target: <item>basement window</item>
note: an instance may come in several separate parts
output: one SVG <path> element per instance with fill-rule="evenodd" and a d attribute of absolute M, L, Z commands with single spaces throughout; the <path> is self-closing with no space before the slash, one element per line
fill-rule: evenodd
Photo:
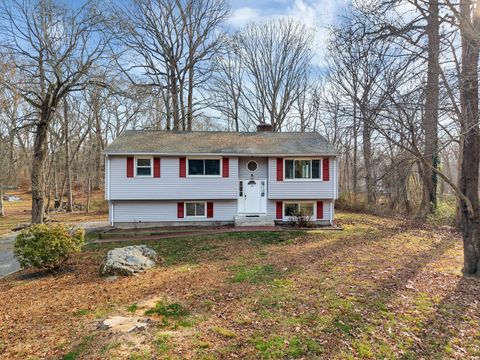
<path fill-rule="evenodd" d="M 188 217 L 205 217 L 206 215 L 206 206 L 205 202 L 189 202 L 185 203 L 185 216 Z"/>
<path fill-rule="evenodd" d="M 301 214 L 304 216 L 314 217 L 314 203 L 312 202 L 285 202 L 284 205 L 284 216 L 287 217 L 293 217 L 298 215 Z"/>

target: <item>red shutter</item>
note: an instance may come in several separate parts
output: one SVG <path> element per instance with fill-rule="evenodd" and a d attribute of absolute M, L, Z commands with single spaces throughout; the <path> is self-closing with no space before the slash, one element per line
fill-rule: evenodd
<path fill-rule="evenodd" d="M 160 158 L 156 157 L 154 159 L 154 177 L 156 178 L 160 178 Z"/>
<path fill-rule="evenodd" d="M 283 219 L 283 203 L 279 201 L 280 202 L 276 202 L 276 219 L 281 220 Z"/>
<path fill-rule="evenodd" d="M 186 177 L 186 158 L 182 157 L 184 158 L 179 158 L 179 177 Z"/>
<path fill-rule="evenodd" d="M 283 181 L 283 158 L 277 158 L 277 181 Z"/>
<path fill-rule="evenodd" d="M 327 158 L 323 159 L 323 167 L 322 171 L 323 181 L 329 181 L 329 160 L 330 159 Z"/>
<path fill-rule="evenodd" d="M 223 177 L 228 178 L 229 176 L 229 158 L 223 158 L 222 161 L 222 173 Z"/>
<path fill-rule="evenodd" d="M 132 157 L 127 157 L 127 177 L 134 177 L 134 158 Z"/>
<path fill-rule="evenodd" d="M 184 203 L 182 202 L 178 202 L 177 205 L 177 218 L 184 218 Z"/>
<path fill-rule="evenodd" d="M 316 215 L 317 219 L 323 219 L 323 201 L 317 201 L 317 213 Z"/>
<path fill-rule="evenodd" d="M 212 202 L 207 202 L 207 218 L 213 218 L 214 214 L 214 203 Z"/>

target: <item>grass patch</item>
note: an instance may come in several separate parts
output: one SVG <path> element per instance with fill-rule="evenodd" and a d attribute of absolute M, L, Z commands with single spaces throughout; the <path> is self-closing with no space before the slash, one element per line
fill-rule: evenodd
<path fill-rule="evenodd" d="M 95 335 L 88 335 L 90 336 L 85 336 L 77 346 L 71 351 L 66 354 L 61 358 L 64 360 L 73 360 L 81 358 L 82 354 L 87 350 L 88 346 L 92 343 L 95 338 Z"/>
<path fill-rule="evenodd" d="M 228 329 L 221 327 L 216 327 L 212 328 L 213 332 L 226 338 L 232 338 L 236 337 L 236 334 L 232 331 Z"/>
<path fill-rule="evenodd" d="M 176 303 L 166 304 L 160 300 L 156 305 L 155 308 L 151 309 L 145 311 L 145 315 L 161 315 L 165 317 L 177 319 L 190 314 L 188 310 L 180 304 Z"/>
<path fill-rule="evenodd" d="M 278 270 L 271 264 L 267 264 L 265 265 L 252 265 L 254 266 L 241 265 L 233 266 L 229 269 L 234 272 L 234 274 L 231 280 L 232 282 L 237 283 L 247 282 L 251 284 L 266 283 L 271 282 L 283 274 Z"/>
<path fill-rule="evenodd" d="M 138 307 L 139 306 L 135 303 L 131 305 L 127 308 L 127 311 L 131 313 L 135 313 L 137 311 Z"/>
<path fill-rule="evenodd" d="M 279 335 L 272 335 L 266 339 L 258 335 L 254 335 L 251 341 L 257 351 L 262 359 L 301 358 L 310 355 L 320 355 L 323 351 L 322 345 L 311 339 L 303 339 L 296 337 L 287 338 Z"/>

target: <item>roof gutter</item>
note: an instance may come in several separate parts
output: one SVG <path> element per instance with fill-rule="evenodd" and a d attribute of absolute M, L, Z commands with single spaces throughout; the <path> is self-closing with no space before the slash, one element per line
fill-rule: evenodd
<path fill-rule="evenodd" d="M 178 156 L 224 156 L 265 157 L 284 157 L 303 156 L 307 157 L 316 156 L 330 156 L 335 157 L 339 155 L 336 153 L 315 152 L 307 153 L 270 153 L 266 154 L 262 153 L 254 153 L 250 154 L 242 153 L 172 153 L 150 152 L 113 152 L 103 151 L 102 153 L 106 155 L 113 156 Z"/>

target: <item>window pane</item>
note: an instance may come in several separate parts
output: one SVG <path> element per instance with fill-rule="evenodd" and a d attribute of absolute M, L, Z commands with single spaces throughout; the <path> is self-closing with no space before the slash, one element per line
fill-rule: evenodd
<path fill-rule="evenodd" d="M 305 216 L 313 216 L 313 203 L 301 203 L 300 206 L 300 212 Z"/>
<path fill-rule="evenodd" d="M 137 166 L 145 166 L 149 167 L 150 165 L 150 159 L 137 159 Z"/>
<path fill-rule="evenodd" d="M 196 203 L 196 216 L 205 216 L 205 203 L 201 202 L 203 203 Z"/>
<path fill-rule="evenodd" d="M 292 179 L 294 178 L 293 173 L 294 175 L 294 160 L 285 160 L 285 178 L 288 179 Z"/>
<path fill-rule="evenodd" d="M 317 179 L 321 178 L 320 177 L 320 160 L 312 160 L 312 178 Z"/>
<path fill-rule="evenodd" d="M 195 203 L 186 203 L 186 216 L 195 216 Z"/>
<path fill-rule="evenodd" d="M 189 175 L 203 175 L 204 173 L 204 160 L 195 160 L 189 159 L 188 162 L 188 167 Z"/>
<path fill-rule="evenodd" d="M 310 178 L 310 167 L 311 163 L 310 160 L 296 160 L 295 163 L 295 178 Z"/>
<path fill-rule="evenodd" d="M 243 195 L 243 182 L 241 179 L 239 182 L 239 196 L 242 197 Z"/>
<path fill-rule="evenodd" d="M 220 160 L 216 159 L 217 160 L 205 160 L 205 175 L 220 175 Z"/>
<path fill-rule="evenodd" d="M 285 204 L 285 216 L 295 216 L 297 212 L 298 206 L 298 204 L 294 203 L 289 203 Z"/>
<path fill-rule="evenodd" d="M 149 167 L 137 167 L 137 175 L 144 176 L 148 175 L 149 177 L 151 174 L 151 168 Z"/>

